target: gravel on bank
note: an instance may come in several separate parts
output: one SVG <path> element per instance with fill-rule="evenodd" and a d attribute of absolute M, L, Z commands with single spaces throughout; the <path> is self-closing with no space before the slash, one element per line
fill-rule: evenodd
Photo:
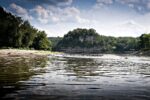
<path fill-rule="evenodd" d="M 27 50 L 13 49 L 0 49 L 0 57 L 21 57 L 19 56 L 28 57 L 42 56 L 46 56 L 55 54 L 59 54 L 59 52 L 44 51 L 42 50 Z"/>

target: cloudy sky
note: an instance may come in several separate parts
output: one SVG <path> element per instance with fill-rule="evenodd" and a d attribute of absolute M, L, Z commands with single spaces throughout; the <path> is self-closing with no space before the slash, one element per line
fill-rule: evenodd
<path fill-rule="evenodd" d="M 146 33 L 150 32 L 150 0 L 0 0 L 0 6 L 4 7 L 6 10 L 11 12 L 16 15 L 20 16 L 24 19 L 29 21 L 33 26 L 41 30 L 45 30 L 49 37 L 50 36 L 62 36 L 67 33 L 67 32 L 76 28 L 94 28 L 100 34 L 110 36 L 133 36 L 135 37 L 141 35 L 142 33 Z"/>

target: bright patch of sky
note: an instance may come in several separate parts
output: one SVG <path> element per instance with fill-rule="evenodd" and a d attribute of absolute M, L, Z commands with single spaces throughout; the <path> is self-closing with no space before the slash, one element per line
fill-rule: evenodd
<path fill-rule="evenodd" d="M 58 36 L 62 36 L 67 33 L 67 32 L 76 28 L 94 28 L 98 33 L 102 35 L 113 36 L 135 36 L 133 37 L 139 36 L 144 33 L 149 33 L 150 31 L 150 0 L 0 0 L 0 6 L 4 7 L 7 11 L 9 11 L 16 15 L 21 17 L 25 20 L 29 20 L 30 23 L 35 27 L 41 30 L 45 30 L 48 35 L 48 36 L 52 36 L 54 37 Z"/>

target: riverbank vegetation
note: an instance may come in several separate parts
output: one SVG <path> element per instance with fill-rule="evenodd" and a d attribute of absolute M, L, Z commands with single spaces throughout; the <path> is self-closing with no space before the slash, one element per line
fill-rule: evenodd
<path fill-rule="evenodd" d="M 78 28 L 68 32 L 64 37 L 49 37 L 49 39 L 44 31 L 40 31 L 32 26 L 28 21 L 22 20 L 22 18 L 16 16 L 6 11 L 1 7 L 0 8 L 0 13 L 1 11 L 0 18 L 0 48 L 18 48 L 29 49 L 44 50 L 48 50 L 59 51 L 69 53 L 134 53 L 138 52 L 142 54 L 143 52 L 150 53 L 150 34 L 142 34 L 141 36 L 137 37 L 116 37 L 100 35 L 96 31 L 95 29 L 86 29 Z"/>
<path fill-rule="evenodd" d="M 143 34 L 139 37 L 118 37 L 106 36 L 100 35 L 95 31 L 97 30 L 91 29 L 84 29 L 78 28 L 71 31 L 69 31 L 68 34 L 65 35 L 62 40 L 60 40 L 54 48 L 56 49 L 54 50 L 60 51 L 72 53 L 134 53 L 140 51 L 149 51 L 150 49 L 150 34 Z"/>
<path fill-rule="evenodd" d="M 1 6 L 0 8 L 0 13 L 1 11 L 0 18 L 0 48 L 9 48 L 7 47 L 14 48 L 31 48 L 41 50 L 50 50 L 51 48 L 51 44 L 47 37 L 45 32 L 44 31 L 40 31 L 32 26 L 28 21 L 21 20 L 23 19 L 21 18 L 16 16 L 10 13 L 5 11 Z"/>

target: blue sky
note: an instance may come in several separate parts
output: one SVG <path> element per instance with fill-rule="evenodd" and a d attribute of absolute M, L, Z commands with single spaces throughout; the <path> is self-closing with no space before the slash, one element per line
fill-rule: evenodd
<path fill-rule="evenodd" d="M 135 36 L 133 37 L 139 36 L 144 33 L 146 33 L 150 32 L 150 0 L 0 0 L 0 6 L 4 7 L 7 11 L 11 12 L 16 15 L 21 17 L 25 20 L 29 20 L 29 21 L 32 25 L 40 30 L 45 30 L 49 37 L 50 36 L 62 36 L 67 33 L 67 32 L 76 28 L 92 28 L 96 29 L 97 32 L 102 35 L 113 36 Z"/>

